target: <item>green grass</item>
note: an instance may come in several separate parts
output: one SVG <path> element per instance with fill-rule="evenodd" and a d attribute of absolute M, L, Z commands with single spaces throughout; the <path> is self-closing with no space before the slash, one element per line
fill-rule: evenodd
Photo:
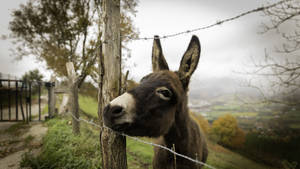
<path fill-rule="evenodd" d="M 29 153 L 26 153 L 23 157 L 21 164 L 22 167 L 30 167 L 33 169 L 64 168 L 65 169 L 88 169 L 101 168 L 100 144 L 99 143 L 99 131 L 96 129 L 81 122 L 81 135 L 75 136 L 72 132 L 72 126 L 67 124 L 70 119 L 63 119 L 62 117 L 58 117 L 45 122 L 48 127 L 48 131 L 46 135 L 43 140 L 43 144 L 42 151 L 40 155 L 36 157 Z M 151 166 L 153 151 L 151 146 L 145 145 L 141 143 L 136 142 L 130 139 L 127 139 L 127 152 L 128 164 L 130 169 L 140 169 Z M 25 140 L 31 141 L 33 137 L 29 137 Z"/>
<path fill-rule="evenodd" d="M 47 121 L 48 131 L 46 135 L 43 140 L 43 145 L 41 154 L 35 158 L 33 155 L 28 153 L 24 155 L 21 163 L 21 167 L 30 167 L 34 169 L 63 168 L 64 169 L 89 169 L 100 168 L 101 164 L 99 138 L 96 131 L 90 130 L 86 125 L 81 125 L 81 135 L 77 136 L 73 135 L 72 132 L 71 125 L 68 125 L 68 120 L 59 118 L 55 118 Z"/>
<path fill-rule="evenodd" d="M 99 139 L 99 130 L 91 126 L 81 122 L 81 134 L 77 136 L 73 135 L 72 130 L 72 126 L 68 124 L 70 117 L 59 117 L 47 121 L 48 131 L 43 140 L 42 152 L 39 156 L 35 157 L 31 154 L 24 154 L 21 165 L 24 167 L 30 167 L 33 169 L 59 168 L 68 169 L 83 169 L 101 168 L 101 159 Z M 241 168 L 245 169 L 250 168 L 262 169 L 266 167 L 244 157 L 238 154 L 226 149 L 221 146 L 211 143 L 209 145 L 209 154 L 207 163 L 219 169 L 236 169 Z M 129 169 L 152 169 L 153 147 L 136 141 L 129 138 L 127 138 L 127 160 Z M 80 95 L 79 100 L 80 108 L 93 117 L 97 117 L 97 101 L 96 101 L 90 97 Z M 149 138 L 140 138 L 144 140 L 151 141 Z"/>
<path fill-rule="evenodd" d="M 128 137 L 126 141 L 127 143 L 127 157 L 128 163 L 130 167 L 128 168 L 136 169 L 152 168 L 152 160 L 154 151 L 152 146 L 143 144 L 143 143 L 138 142 L 129 138 Z M 145 138 L 141 138 L 148 141 L 150 141 L 150 139 Z"/>
<path fill-rule="evenodd" d="M 97 115 L 98 109 L 98 104 L 96 100 L 89 96 L 87 96 L 79 95 L 79 105 L 81 110 L 82 110 L 86 113 L 92 116 L 93 117 L 98 118 L 98 113 Z"/>
<path fill-rule="evenodd" d="M 251 169 L 255 168 L 256 169 L 264 169 L 271 168 L 255 162 L 237 153 L 231 151 L 219 145 L 213 143 L 209 143 L 209 154 L 208 158 L 207 163 L 208 164 L 216 168 L 221 169 Z M 204 169 L 208 169 L 208 167 L 204 167 Z"/>

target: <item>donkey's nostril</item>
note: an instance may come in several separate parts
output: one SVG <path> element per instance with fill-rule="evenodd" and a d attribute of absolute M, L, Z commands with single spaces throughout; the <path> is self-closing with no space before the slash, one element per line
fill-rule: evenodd
<path fill-rule="evenodd" d="M 111 112 L 113 116 L 118 116 L 123 114 L 123 107 L 119 106 L 115 106 L 111 107 Z"/>

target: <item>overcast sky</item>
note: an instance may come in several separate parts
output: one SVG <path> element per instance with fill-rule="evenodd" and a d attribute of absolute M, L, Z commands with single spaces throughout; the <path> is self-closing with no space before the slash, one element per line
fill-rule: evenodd
<path fill-rule="evenodd" d="M 271 33 L 262 35 L 257 33 L 260 31 L 260 24 L 267 18 L 261 17 L 262 13 L 255 13 L 213 28 L 167 39 L 161 40 L 163 51 L 170 68 L 174 71 L 178 69 L 181 58 L 187 47 L 191 37 L 194 34 L 198 36 L 202 47 L 202 51 L 199 65 L 192 79 L 196 81 L 202 78 L 229 77 L 237 76 L 233 71 L 241 71 L 249 61 L 250 56 L 257 58 L 263 56 L 265 47 L 271 50 L 275 44 L 276 46 L 277 37 Z M 140 32 L 140 37 L 151 37 L 154 35 L 163 35 L 175 33 L 208 25 L 220 20 L 237 15 L 241 13 L 261 6 L 268 2 L 264 0 L 201 0 L 140 0 L 137 16 L 134 20 L 136 26 Z M 128 46 L 131 50 L 132 56 L 126 64 L 128 65 L 126 69 L 130 69 L 130 77 L 138 80 L 143 76 L 151 72 L 151 58 L 152 40 L 147 41 L 141 40 L 131 42 Z M 13 47 L 9 41 L 0 40 L 0 72 L 20 76 L 25 72 L 32 69 L 37 68 L 45 72 L 45 64 L 37 63 L 34 58 L 28 57 L 20 61 L 13 61 L 9 49 Z M 0 30 L 0 34 L 9 34 L 8 27 L 9 21 L 12 19 L 10 15 L 13 9 L 16 9 L 22 3 L 26 2 L 26 0 L 12 0 L 3 2 L 0 7 L 0 19 L 1 25 Z"/>

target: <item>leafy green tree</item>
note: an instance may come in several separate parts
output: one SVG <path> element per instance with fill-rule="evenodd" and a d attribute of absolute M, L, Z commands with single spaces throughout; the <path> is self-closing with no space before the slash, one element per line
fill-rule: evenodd
<path fill-rule="evenodd" d="M 34 70 L 29 71 L 25 73 L 22 77 L 22 80 L 25 81 L 42 81 L 42 80 L 44 76 L 40 73 L 38 69 L 34 69 Z"/>
<path fill-rule="evenodd" d="M 102 31 L 101 27 L 102 23 L 101 19 L 102 13 L 99 0 L 29 0 L 26 4 L 22 4 L 19 9 L 12 12 L 13 19 L 10 23 L 11 36 L 16 44 L 17 47 L 14 54 L 18 58 L 20 59 L 25 56 L 34 55 L 38 60 L 45 61 L 48 68 L 54 71 L 59 77 L 67 76 L 66 67 L 66 62 L 73 62 L 74 64 L 75 72 L 80 76 L 79 87 L 87 76 L 96 70 L 95 65 L 98 52 L 101 45 L 101 40 Z M 135 15 L 135 8 L 137 5 L 137 0 L 124 0 L 122 4 L 122 9 L 121 34 L 124 35 L 123 42 L 127 42 L 132 38 L 137 37 L 137 32 L 133 25 L 131 17 Z"/>

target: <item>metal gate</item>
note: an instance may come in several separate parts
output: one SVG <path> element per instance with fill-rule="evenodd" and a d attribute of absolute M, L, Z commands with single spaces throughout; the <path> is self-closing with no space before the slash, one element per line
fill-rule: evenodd
<path fill-rule="evenodd" d="M 38 116 L 38 120 L 41 120 L 41 92 L 42 82 L 31 82 L 19 80 L 7 79 L 0 79 L 0 121 L 24 121 L 28 122 L 33 120 L 32 113 L 32 102 L 34 96 L 35 103 L 38 107 L 38 114 L 34 113 Z"/>

